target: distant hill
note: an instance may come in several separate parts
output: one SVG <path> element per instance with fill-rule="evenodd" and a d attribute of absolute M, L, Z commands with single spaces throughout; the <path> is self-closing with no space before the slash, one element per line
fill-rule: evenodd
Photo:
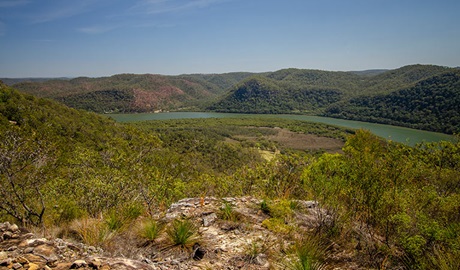
<path fill-rule="evenodd" d="M 265 74 L 250 77 L 235 86 L 220 100 L 208 107 L 209 110 L 224 112 L 255 113 L 303 113 L 350 119 L 392 124 L 448 133 L 460 132 L 460 123 L 457 116 L 460 111 L 460 89 L 457 81 L 458 69 L 429 65 L 411 65 L 394 70 L 373 72 L 366 72 L 359 74 L 355 72 L 333 72 L 313 70 L 287 69 Z M 398 103 L 394 103 L 397 96 Z"/>
<path fill-rule="evenodd" d="M 420 81 L 413 86 L 395 91 L 388 94 L 384 94 L 372 96 L 360 96 L 329 107 L 323 115 L 332 117 L 382 123 L 427 130 L 437 131 L 451 134 L 460 132 L 460 71 L 452 70 Z"/>
<path fill-rule="evenodd" d="M 25 82 L 43 82 L 51 80 L 57 80 L 55 79 L 62 80 L 67 80 L 71 79 L 66 77 L 54 78 L 50 78 L 42 77 L 44 78 L 37 77 L 38 78 L 34 77 L 30 78 L 0 78 L 1 81 L 5 84 L 10 86 L 18 83 Z"/>
<path fill-rule="evenodd" d="M 22 82 L 14 84 L 15 88 L 35 96 L 52 98 L 72 107 L 100 113 L 126 112 L 151 112 L 160 110 L 208 110 L 222 112 L 247 113 L 289 113 L 310 114 L 393 124 L 449 133 L 460 132 L 455 115 L 450 115 L 458 108 L 449 103 L 458 97 L 458 85 L 455 78 L 459 69 L 432 65 L 412 65 L 393 70 L 374 70 L 338 72 L 289 68 L 273 72 L 257 73 L 240 72 L 221 74 L 191 74 L 175 76 L 124 74 L 115 75 L 110 77 L 63 79 L 34 82 Z M 402 105 L 404 103 L 422 102 L 418 100 L 432 98 L 437 101 L 418 107 Z M 450 96 L 444 98 L 442 103 L 436 96 L 443 97 L 448 91 Z M 394 103 L 394 96 L 398 96 L 399 103 Z M 437 89 L 431 92 L 425 89 Z M 450 79 L 446 81 L 443 74 Z"/>
<path fill-rule="evenodd" d="M 199 102 L 211 100 L 220 94 L 228 87 L 238 81 L 253 74 L 249 73 L 230 73 L 226 74 L 204 75 L 199 74 L 191 75 L 169 76 L 146 74 L 141 75 L 133 74 L 120 74 L 109 77 L 93 78 L 82 77 L 71 79 L 56 79 L 44 81 L 27 81 L 14 84 L 13 87 L 26 93 L 41 97 L 51 98 L 61 102 L 71 107 L 100 113 L 123 112 L 152 112 L 158 110 L 178 109 L 182 107 L 194 106 Z"/>
<path fill-rule="evenodd" d="M 222 100 L 208 107 L 208 109 L 221 112 L 243 113 L 268 113 L 272 114 L 281 113 L 313 113 L 324 107 L 340 100 L 343 94 L 339 91 L 333 88 L 311 87 L 304 88 L 291 86 L 287 84 L 268 77 L 257 76 L 253 76 L 236 85 Z"/>
<path fill-rule="evenodd" d="M 387 69 L 370 69 L 372 70 L 355 71 L 351 71 L 352 73 L 363 76 L 373 76 L 378 75 L 387 71 L 389 70 Z"/>

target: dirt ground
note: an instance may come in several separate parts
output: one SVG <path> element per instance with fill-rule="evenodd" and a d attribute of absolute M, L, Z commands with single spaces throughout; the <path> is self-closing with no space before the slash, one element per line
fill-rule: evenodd
<path fill-rule="evenodd" d="M 254 129 L 263 130 L 265 135 L 262 137 L 267 140 L 275 142 L 282 148 L 288 148 L 297 150 L 314 151 L 323 151 L 331 153 L 342 153 L 342 147 L 344 146 L 344 142 L 340 140 L 326 137 L 322 137 L 317 135 L 300 133 L 291 131 L 287 129 L 279 128 L 258 127 Z M 234 138 L 242 139 L 250 141 L 256 141 L 260 140 L 260 137 L 255 137 L 239 135 L 238 136 L 234 136 Z"/>
<path fill-rule="evenodd" d="M 276 128 L 278 134 L 268 136 L 267 139 L 274 141 L 278 143 L 282 146 L 288 148 L 299 150 L 310 150 L 314 151 L 319 150 L 323 150 L 327 152 L 334 153 L 341 152 L 342 147 L 344 146 L 344 142 L 338 139 L 323 137 L 311 134 L 306 134 L 293 132 L 286 129 Z"/>

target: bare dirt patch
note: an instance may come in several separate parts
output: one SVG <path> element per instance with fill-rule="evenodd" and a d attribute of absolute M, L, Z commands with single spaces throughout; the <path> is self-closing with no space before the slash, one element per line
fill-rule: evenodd
<path fill-rule="evenodd" d="M 282 146 L 288 148 L 299 150 L 313 150 L 311 151 L 323 150 L 327 152 L 341 152 L 342 147 L 344 146 L 344 142 L 338 139 L 323 137 L 311 134 L 306 134 L 294 132 L 287 130 L 288 129 L 274 128 L 278 131 L 277 134 L 268 136 L 267 139 L 274 141 L 278 143 Z"/>
<path fill-rule="evenodd" d="M 297 132 L 289 131 L 291 130 L 275 127 L 276 128 L 262 127 L 249 127 L 252 129 L 260 131 L 259 136 L 241 135 L 231 136 L 239 141 L 244 140 L 256 142 L 263 139 L 277 143 L 280 148 L 283 149 L 287 148 L 291 149 L 309 151 L 323 151 L 331 153 L 342 153 L 342 148 L 345 144 L 342 140 L 310 134 L 306 134 Z"/>

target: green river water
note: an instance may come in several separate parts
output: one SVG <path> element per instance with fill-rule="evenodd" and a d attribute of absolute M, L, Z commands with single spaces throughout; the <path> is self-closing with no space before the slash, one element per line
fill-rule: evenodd
<path fill-rule="evenodd" d="M 395 126 L 356 121 L 331 118 L 317 116 L 295 115 L 273 115 L 269 114 L 265 115 L 244 114 L 240 114 L 204 112 L 171 112 L 167 113 L 151 113 L 129 114 L 113 114 L 107 115 L 119 122 L 132 122 L 154 120 L 185 119 L 190 118 L 239 118 L 244 117 L 273 118 L 281 118 L 317 122 L 343 127 L 355 129 L 366 129 L 380 137 L 398 142 L 405 143 L 412 146 L 423 141 L 430 142 L 435 142 L 443 140 L 453 141 L 454 137 L 450 135 L 439 133 L 419 130 Z"/>

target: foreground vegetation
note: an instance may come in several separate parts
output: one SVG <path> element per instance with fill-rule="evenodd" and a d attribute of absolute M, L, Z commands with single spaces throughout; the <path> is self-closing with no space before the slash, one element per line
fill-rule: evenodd
<path fill-rule="evenodd" d="M 293 261 L 292 270 L 312 265 L 311 258 L 320 258 L 307 246 L 326 247 L 336 243 L 360 254 L 363 266 L 371 268 L 444 269 L 458 269 L 460 254 L 460 143 L 444 142 L 419 145 L 415 147 L 385 141 L 364 130 L 353 132 L 324 125 L 282 120 L 218 119 L 181 120 L 143 123 L 134 125 L 120 124 L 90 113 L 70 109 L 52 101 L 25 95 L 0 84 L 0 219 L 18 222 L 25 226 L 56 227 L 65 228 L 71 224 L 80 238 L 92 245 L 103 245 L 107 239 L 128 228 L 133 221 L 142 219 L 145 226 L 139 233 L 152 242 L 162 227 L 154 219 L 160 211 L 181 198 L 210 196 L 221 197 L 248 195 L 264 199 L 260 210 L 271 215 L 262 225 L 288 238 L 293 229 L 286 225 L 296 207 L 295 200 L 316 200 L 325 211 L 323 218 L 315 230 L 310 232 L 313 241 L 298 242 L 293 248 L 298 256 L 298 261 Z M 293 150 L 268 139 L 270 134 L 276 131 L 275 127 L 302 133 L 312 133 L 336 138 L 345 141 L 343 150 L 336 153 Z M 173 245 L 186 248 L 191 244 L 181 234 L 196 236 L 190 226 L 183 221 L 177 221 L 173 227 L 166 229 Z M 223 207 L 222 219 L 238 222 L 238 218 L 233 216 L 229 207 Z M 327 266 L 328 262 L 323 253 L 320 266 Z M 248 250 L 249 255 L 258 250 L 256 245 Z M 272 153 L 270 158 L 263 156 L 267 152 Z"/>

